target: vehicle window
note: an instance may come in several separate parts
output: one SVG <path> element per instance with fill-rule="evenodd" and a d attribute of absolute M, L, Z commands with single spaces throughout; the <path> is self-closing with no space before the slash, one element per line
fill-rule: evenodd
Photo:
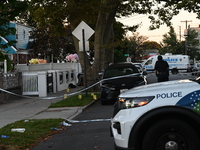
<path fill-rule="evenodd" d="M 141 66 L 137 64 L 135 65 L 139 71 L 142 71 L 142 66 Z"/>
<path fill-rule="evenodd" d="M 124 67 L 126 68 L 122 67 L 124 68 L 111 68 L 106 70 L 104 74 L 104 78 L 109 78 L 113 77 L 126 75 L 135 73 L 139 73 L 138 69 L 135 67 Z"/>
<path fill-rule="evenodd" d="M 145 64 L 146 65 L 151 65 L 152 63 L 152 59 L 148 60 Z"/>
<path fill-rule="evenodd" d="M 104 78 L 109 78 L 118 76 L 123 75 L 123 71 L 120 70 L 115 68 L 116 69 L 112 68 L 114 69 L 109 69 L 105 71 L 104 76 Z"/>

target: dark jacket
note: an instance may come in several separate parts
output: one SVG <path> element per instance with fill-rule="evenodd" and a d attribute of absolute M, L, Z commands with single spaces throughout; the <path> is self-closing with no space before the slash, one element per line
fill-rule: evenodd
<path fill-rule="evenodd" d="M 158 82 L 164 81 L 168 81 L 169 73 L 169 66 L 167 62 L 163 60 L 158 60 L 157 62 L 156 60 L 155 68 L 154 68 L 156 72 L 156 76 L 158 77 Z"/>

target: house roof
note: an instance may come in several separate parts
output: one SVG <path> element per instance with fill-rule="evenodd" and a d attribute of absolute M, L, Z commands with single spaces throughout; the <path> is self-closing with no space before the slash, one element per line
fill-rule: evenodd
<path fill-rule="evenodd" d="M 3 50 L 9 54 L 16 54 L 17 53 L 17 49 L 13 46 L 9 46 L 6 48 L 2 48 Z M 0 36 L 1 40 L 0 44 L 5 44 L 9 42 L 5 39 L 5 38 Z"/>

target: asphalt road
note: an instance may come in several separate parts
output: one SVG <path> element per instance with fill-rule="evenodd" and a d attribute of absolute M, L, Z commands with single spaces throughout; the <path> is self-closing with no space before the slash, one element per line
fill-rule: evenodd
<path fill-rule="evenodd" d="M 61 133 L 53 135 L 52 137 L 45 141 L 40 143 L 32 149 L 35 150 L 114 150 L 114 141 L 112 137 L 110 135 L 110 121 L 94 121 L 92 122 L 72 123 L 70 127 L 66 127 L 66 130 L 61 132 Z M 73 119 L 76 120 L 86 120 L 105 119 L 109 119 L 112 117 L 113 107 L 112 105 L 101 105 L 99 100 L 97 102 L 82 113 Z M 182 73 L 180 74 L 174 75 L 170 75 L 170 80 L 183 79 L 195 78 L 195 76 L 192 76 L 191 73 Z M 157 80 L 154 74 L 149 74 L 147 78 L 149 84 L 153 83 L 158 81 Z"/>
<path fill-rule="evenodd" d="M 40 144 L 33 148 L 33 150 L 101 150 L 110 150 L 114 149 L 113 146 L 113 139 L 110 135 L 109 129 L 110 125 L 110 121 L 93 121 L 95 122 L 77 123 L 72 123 L 70 127 L 67 127 L 66 131 L 61 132 L 63 133 L 53 135 L 52 138 L 51 138 L 46 141 L 40 143 Z M 98 100 L 95 104 L 90 107 L 85 111 L 75 118 L 73 119 L 76 120 L 85 120 L 104 119 L 110 119 L 112 115 L 113 109 L 112 105 L 104 105 L 102 106 Z"/>
<path fill-rule="evenodd" d="M 182 73 L 174 74 L 174 75 L 170 73 L 169 77 L 169 81 L 183 79 L 193 79 L 197 77 L 198 76 L 193 76 L 192 73 L 187 73 L 186 72 Z M 149 73 L 147 77 L 148 84 L 155 83 L 157 82 L 157 76 L 156 78 L 155 73 Z"/>

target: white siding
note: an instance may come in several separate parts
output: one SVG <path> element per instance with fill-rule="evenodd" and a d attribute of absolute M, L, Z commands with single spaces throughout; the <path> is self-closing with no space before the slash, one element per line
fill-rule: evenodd
<path fill-rule="evenodd" d="M 19 24 L 16 24 L 16 28 L 18 35 L 18 39 L 16 39 L 17 41 L 16 46 L 17 48 L 26 49 L 29 41 L 30 41 L 29 35 L 30 37 L 30 31 L 32 31 L 32 28 L 30 27 Z"/>

